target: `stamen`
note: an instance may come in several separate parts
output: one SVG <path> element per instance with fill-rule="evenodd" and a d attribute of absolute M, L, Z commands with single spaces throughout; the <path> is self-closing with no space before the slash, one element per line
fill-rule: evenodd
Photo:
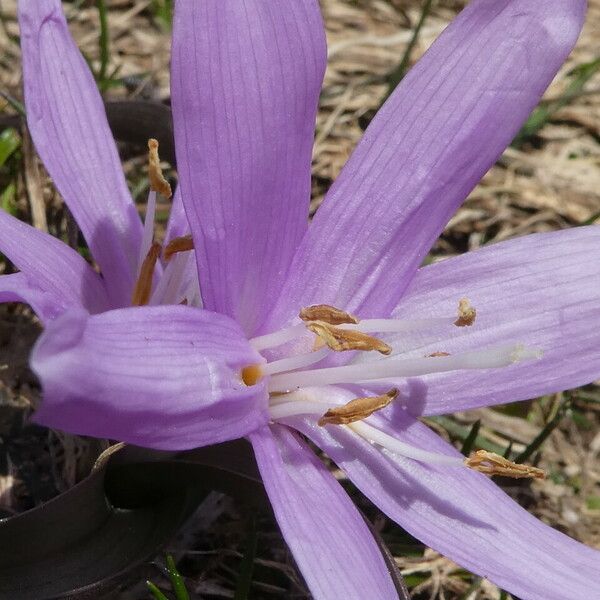
<path fill-rule="evenodd" d="M 431 357 L 441 357 L 450 356 L 450 353 L 442 351 L 436 351 L 426 356 Z"/>
<path fill-rule="evenodd" d="M 147 305 L 150 299 L 152 288 L 153 273 L 162 247 L 157 243 L 153 243 L 150 248 L 141 266 L 139 275 L 135 285 L 134 291 L 132 297 L 132 306 L 140 306 Z"/>
<path fill-rule="evenodd" d="M 323 348 L 319 350 L 312 352 L 284 358 L 268 363 L 263 367 L 263 373 L 266 375 L 270 375 L 290 371 L 297 369 L 304 368 L 317 363 L 324 359 L 329 352 L 329 348 Z"/>
<path fill-rule="evenodd" d="M 321 321 L 307 322 L 306 327 L 324 341 L 327 346 L 333 350 L 338 352 L 354 350 L 369 351 L 375 350 L 383 354 L 388 355 L 392 352 L 392 348 L 384 342 L 376 338 L 358 331 L 352 331 L 339 328 Z"/>
<path fill-rule="evenodd" d="M 172 192 L 170 185 L 163 175 L 158 154 L 158 149 L 159 145 L 156 139 L 152 138 L 148 140 L 148 147 L 149 151 L 148 156 L 148 171 L 151 189 L 161 194 L 167 198 L 171 198 Z"/>
<path fill-rule="evenodd" d="M 255 350 L 259 351 L 279 346 L 298 338 L 307 332 L 304 323 L 300 324 L 271 333 L 255 337 L 250 340 L 250 344 Z"/>
<path fill-rule="evenodd" d="M 463 298 L 459 300 L 458 313 L 458 319 L 453 323 L 458 327 L 472 326 L 475 321 L 476 315 L 476 309 L 472 307 L 468 298 Z"/>
<path fill-rule="evenodd" d="M 519 479 L 523 478 L 538 479 L 545 479 L 546 476 L 543 470 L 533 466 L 515 463 L 497 454 L 483 450 L 479 450 L 463 460 L 466 466 L 479 472 L 491 475 L 498 475 L 511 478 Z"/>
<path fill-rule="evenodd" d="M 303 308 L 298 315 L 304 321 L 321 321 L 331 325 L 352 324 L 359 324 L 359 319 L 353 315 L 335 307 L 324 304 L 320 304 Z"/>
<path fill-rule="evenodd" d="M 337 327 L 347 331 L 359 331 L 363 333 L 409 332 L 430 329 L 438 327 L 447 327 L 453 325 L 454 319 L 450 317 L 408 320 L 390 319 L 363 319 L 358 324 L 352 323 L 343 323 Z M 302 336 L 306 330 L 304 324 L 296 325 L 271 333 L 255 337 L 250 340 L 252 347 L 258 351 L 279 346 Z"/>
<path fill-rule="evenodd" d="M 171 240 L 166 246 L 164 250 L 163 256 L 166 261 L 170 260 L 173 254 L 193 250 L 194 246 L 193 240 L 191 235 L 185 235 L 187 236 L 177 237 Z"/>
<path fill-rule="evenodd" d="M 328 424 L 341 425 L 363 420 L 375 412 L 387 406 L 396 398 L 399 393 L 397 389 L 392 389 L 383 395 L 370 397 L 362 397 L 354 399 L 342 406 L 338 406 L 328 409 L 318 422 L 319 427 Z"/>
<path fill-rule="evenodd" d="M 465 468 L 464 457 L 448 456 L 423 450 L 405 443 L 362 421 L 358 421 L 347 425 L 343 425 L 369 442 L 381 447 L 383 453 L 389 453 L 393 456 L 400 456 L 431 464 L 440 464 Z M 270 404 L 269 411 L 272 420 L 276 420 L 296 416 L 322 414 L 324 402 L 314 399 L 310 399 L 304 394 L 293 393 L 283 395 L 275 404 Z"/>
<path fill-rule="evenodd" d="M 241 372 L 241 378 L 245 385 L 252 386 L 256 384 L 262 378 L 263 374 L 262 370 L 260 365 L 255 364 L 243 368 Z"/>
<path fill-rule="evenodd" d="M 142 263 L 148 252 L 152 244 L 154 236 L 154 230 L 156 206 L 156 192 L 152 190 L 148 193 L 148 198 L 146 206 L 146 212 L 144 220 L 144 224 L 143 235 L 138 258 L 138 275 L 140 271 Z"/>
<path fill-rule="evenodd" d="M 454 319 L 447 317 L 440 317 L 436 318 L 407 320 L 395 319 L 362 319 L 359 324 L 346 324 L 340 325 L 340 328 L 356 331 L 357 330 L 366 333 L 400 333 L 431 329 L 437 327 L 449 326 L 453 324 Z"/>
<path fill-rule="evenodd" d="M 314 414 L 315 415 L 320 415 L 323 411 L 323 405 L 322 403 L 305 400 L 296 400 L 294 401 L 282 402 L 275 404 L 269 405 L 269 413 L 271 420 L 276 421 L 288 417 Z"/>
<path fill-rule="evenodd" d="M 287 391 L 306 386 L 315 386 L 344 383 L 345 384 L 394 378 L 404 378 L 463 369 L 484 369 L 504 367 L 526 359 L 540 357 L 540 351 L 513 345 L 499 348 L 489 348 L 445 357 L 404 359 L 393 357 L 376 361 L 368 361 L 340 366 L 272 375 L 269 385 L 269 391 Z"/>
<path fill-rule="evenodd" d="M 464 462 L 463 458 L 444 455 L 435 453 L 420 449 L 405 443 L 362 421 L 348 425 L 349 428 L 362 437 L 370 442 L 378 445 L 392 454 L 416 460 L 420 462 L 434 464 L 444 464 L 454 466 L 464 466 Z"/>

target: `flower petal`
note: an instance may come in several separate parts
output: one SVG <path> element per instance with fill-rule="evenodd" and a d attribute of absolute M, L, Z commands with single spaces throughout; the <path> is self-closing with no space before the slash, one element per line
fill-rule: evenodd
<path fill-rule="evenodd" d="M 308 447 L 286 427 L 275 425 L 261 429 L 250 436 L 263 480 L 281 530 L 310 589 L 316 600 L 328 600 L 333 598 L 381 600 L 391 600 L 398 597 L 382 556 L 362 517 L 343 489 Z"/>
<path fill-rule="evenodd" d="M 232 316 L 250 333 L 269 312 L 295 249 L 306 230 L 310 192 L 310 167 L 317 103 L 326 60 L 324 32 L 317 0 L 270 1 L 252 0 L 237 2 L 182 0 L 176 4 L 172 56 L 172 100 L 179 178 L 188 219 L 195 239 L 203 300 L 207 308 Z"/>
<path fill-rule="evenodd" d="M 91 317 L 82 311 L 71 311 L 49 324 L 37 343 L 31 356 L 31 366 L 40 379 L 44 392 L 42 405 L 34 417 L 38 423 L 77 434 L 118 440 L 155 449 L 181 450 L 238 438 L 266 423 L 266 393 L 263 385 L 245 387 L 240 378 L 240 369 L 261 360 L 250 347 L 236 324 L 226 317 L 198 309 L 180 306 L 122 308 Z"/>
<path fill-rule="evenodd" d="M 50 293 L 39 288 L 30 282 L 23 272 L 13 274 L 0 276 L 0 303 L 11 302 L 15 302 L 24 303 L 30 305 L 40 320 L 44 322 L 55 318 L 64 312 L 65 308 L 61 300 Z"/>
<path fill-rule="evenodd" d="M 467 296 L 477 311 L 477 318 L 471 327 L 453 327 L 438 338 L 425 340 L 406 356 L 425 356 L 435 351 L 457 353 L 492 347 L 520 344 L 543 352 L 542 358 L 528 360 L 500 369 L 457 371 L 398 382 L 404 403 L 412 414 L 437 414 L 527 399 L 583 385 L 600 377 L 600 332 L 595 325 L 600 319 L 600 227 L 583 227 L 565 231 L 532 235 L 483 248 L 421 269 L 393 315 L 399 318 L 415 319 L 453 315 L 459 299 Z"/>
<path fill-rule="evenodd" d="M 112 301 L 119 305 L 127 304 L 131 297 L 142 230 L 141 223 L 129 193 L 122 171 L 120 161 L 106 118 L 104 107 L 91 73 L 69 33 L 59 0 L 20 0 L 18 4 L 23 59 L 24 89 L 28 124 L 36 148 L 55 184 L 76 219 L 107 282 Z"/>
<path fill-rule="evenodd" d="M 13 217 L 0 209 L 0 250 L 26 277 L 29 284 L 54 297 L 63 308 L 72 307 L 80 307 L 94 313 L 106 310 L 110 307 L 104 283 L 85 260 L 75 251 L 59 240 L 28 225 Z"/>
<path fill-rule="evenodd" d="M 393 309 L 431 246 L 455 210 L 512 139 L 545 90 L 577 39 L 584 18 L 585 0 L 474 0 L 450 25 L 404 79 L 373 120 L 360 143 L 327 196 L 295 256 L 289 274 L 269 323 L 276 325 L 296 314 L 299 307 L 326 302 L 361 315 L 382 317 Z"/>
<path fill-rule="evenodd" d="M 325 451 L 347 474 L 357 487 L 392 519 L 421 541 L 477 574 L 487 578 L 497 585 L 524 600 L 578 600 L 600 596 L 600 553 L 579 543 L 551 528 L 525 511 L 490 480 L 466 468 L 430 465 L 390 455 L 384 456 L 380 450 L 344 427 L 333 426 L 323 428 L 297 417 L 288 421 Z M 404 442 L 441 454 L 459 455 L 454 449 L 421 423 L 398 411 L 394 429 L 387 428 L 387 433 L 394 434 Z"/>

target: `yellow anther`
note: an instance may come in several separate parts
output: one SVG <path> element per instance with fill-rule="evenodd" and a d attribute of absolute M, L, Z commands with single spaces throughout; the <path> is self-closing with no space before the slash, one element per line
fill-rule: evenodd
<path fill-rule="evenodd" d="M 368 417 L 375 412 L 387 406 L 396 398 L 399 393 L 397 389 L 392 389 L 384 395 L 371 397 L 362 397 L 354 399 L 342 406 L 335 407 L 328 410 L 318 421 L 318 426 L 323 426 L 329 424 L 334 424 L 338 425 L 347 424 L 362 420 Z"/>
<path fill-rule="evenodd" d="M 157 242 L 153 243 L 144 260 L 140 269 L 140 273 L 135 286 L 131 302 L 133 306 L 140 306 L 147 305 L 150 299 L 152 288 L 153 273 L 159 256 L 161 251 L 161 246 Z"/>
<path fill-rule="evenodd" d="M 175 253 L 183 252 L 195 249 L 194 246 L 193 240 L 191 235 L 185 235 L 187 236 L 178 237 L 171 240 L 165 247 L 163 255 L 164 259 L 168 261 Z"/>
<path fill-rule="evenodd" d="M 471 326 L 475 322 L 476 316 L 476 309 L 471 306 L 469 299 L 465 298 L 459 299 L 458 312 L 458 318 L 453 324 L 459 327 Z"/>
<path fill-rule="evenodd" d="M 465 465 L 479 472 L 491 475 L 496 475 L 518 479 L 524 478 L 545 479 L 545 472 L 541 469 L 528 465 L 515 463 L 497 454 L 483 450 L 479 450 L 465 459 Z"/>
<path fill-rule="evenodd" d="M 331 325 L 352 324 L 358 324 L 359 320 L 356 316 L 332 306 L 324 304 L 320 304 L 303 308 L 298 315 L 304 321 L 321 321 Z"/>
<path fill-rule="evenodd" d="M 244 384 L 248 386 L 252 386 L 259 382 L 262 377 L 262 371 L 259 365 L 254 364 L 243 368 L 241 372 L 241 378 Z"/>
<path fill-rule="evenodd" d="M 450 356 L 450 353 L 442 351 L 436 351 L 426 356 L 429 357 L 445 357 Z"/>
<path fill-rule="evenodd" d="M 389 345 L 379 339 L 358 331 L 343 329 L 321 321 L 313 321 L 306 324 L 307 328 L 314 333 L 331 349 L 338 352 L 356 350 L 369 351 L 375 350 L 383 354 L 389 355 L 393 349 Z"/>
<path fill-rule="evenodd" d="M 171 198 L 172 194 L 171 186 L 165 178 L 162 172 L 158 151 L 159 144 L 156 139 L 152 138 L 148 140 L 148 147 L 149 151 L 148 156 L 148 170 L 151 189 L 159 193 L 167 198 Z"/>

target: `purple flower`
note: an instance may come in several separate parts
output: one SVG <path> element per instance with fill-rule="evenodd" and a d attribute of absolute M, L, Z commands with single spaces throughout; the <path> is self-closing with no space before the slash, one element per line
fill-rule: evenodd
<path fill-rule="evenodd" d="M 530 236 L 492 246 L 419 269 L 420 263 L 454 211 L 516 133 L 576 41 L 584 16 L 584 0 L 473 0 L 415 66 L 376 117 L 309 227 L 307 221 L 314 119 L 325 63 L 325 42 L 317 0 L 265 1 L 179 0 L 175 14 L 172 61 L 172 96 L 181 196 L 193 236 L 203 306 L 151 306 L 122 308 L 130 297 L 142 232 L 126 193 L 96 88 L 67 34 L 58 0 L 20 3 L 28 117 L 37 148 L 83 230 L 103 273 L 103 281 L 61 244 L 7 218 L 3 247 L 22 272 L 2 278 L 5 300 L 23 299 L 46 317 L 46 329 L 33 352 L 32 365 L 43 385 L 44 400 L 35 420 L 53 428 L 176 451 L 247 435 L 250 439 L 279 524 L 315 598 L 389 599 L 396 596 L 383 561 L 360 515 L 337 482 L 294 429 L 322 448 L 382 511 L 428 545 L 524 599 L 575 600 L 600 596 L 600 555 L 534 519 L 416 418 L 529 398 L 588 383 L 600 376 L 600 334 L 595 326 L 600 314 L 600 230 L 593 227 Z"/>
<path fill-rule="evenodd" d="M 93 314 L 110 309 L 131 305 L 135 285 L 144 260 L 151 247 L 156 192 L 150 193 L 145 227 L 141 222 L 125 182 L 116 148 L 107 123 L 103 105 L 91 73 L 69 34 L 59 1 L 43 0 L 37 2 L 20 2 L 19 6 L 28 125 L 40 156 L 76 220 L 102 273 L 98 275 L 79 254 L 58 240 L 16 220 L 0 210 L 0 232 L 3 252 L 21 272 L 1 278 L 0 295 L 1 301 L 23 301 L 30 304 L 44 323 L 72 308 L 81 307 Z M 159 263 L 155 269 L 151 304 L 176 302 L 186 295 L 193 302 L 196 296 L 197 279 L 192 258 L 185 255 L 163 269 Z M 187 226 L 178 191 L 167 231 L 169 238 L 185 233 Z"/>

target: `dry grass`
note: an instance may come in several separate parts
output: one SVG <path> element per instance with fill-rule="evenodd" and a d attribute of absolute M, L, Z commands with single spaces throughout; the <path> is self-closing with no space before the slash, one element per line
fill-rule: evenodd
<path fill-rule="evenodd" d="M 542 129 L 536 143 L 508 149 L 458 211 L 434 249 L 434 257 L 444 257 L 515 236 L 570 227 L 586 222 L 600 212 L 600 75 L 596 74 L 584 89 Z M 316 209 L 362 135 L 364 122 L 375 112 L 386 92 L 386 75 L 398 64 L 419 14 L 420 3 L 412 0 L 321 0 L 328 33 L 330 59 L 318 119 L 315 149 L 312 209 Z M 548 480 L 510 489 L 528 509 L 551 525 L 592 546 L 600 547 L 600 511 L 586 501 L 600 496 L 600 427 L 600 391 L 594 385 L 572 395 L 572 408 L 544 445 L 539 463 L 553 475 Z M 167 100 L 169 96 L 169 31 L 151 16 L 149 0 L 114 0 L 109 2 L 110 50 L 109 72 L 116 71 L 122 83 L 110 89 L 108 95 Z M 188 566 L 200 594 L 229 597 L 242 533 L 239 508 L 221 497 L 203 511 L 174 545 L 180 556 L 188 556 Z M 27 369 L 27 352 L 38 330 L 22 307 L 4 308 L 0 325 L 0 435 L 18 431 L 24 408 L 36 400 L 38 390 Z M 448 599 L 499 599 L 499 591 L 486 581 L 471 591 L 472 578 L 435 552 L 414 546 L 418 555 L 405 558 L 398 554 L 398 563 L 413 585 L 414 598 Z M 539 433 L 560 397 L 525 404 L 511 413 L 483 409 L 453 416 L 453 422 L 466 428 L 478 418 L 482 423 L 480 436 L 505 448 L 510 441 L 518 452 Z M 52 192 L 31 151 L 25 147 L 23 170 L 19 176 L 18 207 L 39 225 L 55 233 L 65 227 L 58 197 Z M 29 443 L 51 449 L 39 470 L 46 469 L 56 491 L 73 482 L 89 460 L 86 442 L 66 436 L 39 434 L 35 440 L 18 441 L 8 448 Z M 0 86 L 13 96 L 20 99 L 20 75 L 14 0 L 0 2 Z M 289 580 L 296 578 L 286 551 L 270 522 L 260 522 L 259 533 L 263 555 L 255 597 L 292 597 L 267 578 L 260 584 L 262 573 L 277 570 Z M 600 29 L 600 0 L 591 0 L 587 22 L 579 43 L 545 95 L 550 100 L 561 96 L 570 81 L 568 74 L 574 67 L 597 58 Z M 72 30 L 86 55 L 98 65 L 98 15 L 89 1 L 70 13 Z M 413 61 L 423 52 L 465 2 L 442 0 L 435 3 L 414 53 Z M 9 464 L 0 480 L 0 501 L 8 511 L 18 510 L 44 498 L 29 499 L 16 469 Z M 356 498 L 394 548 L 407 542 L 403 535 L 358 494 Z M 142 158 L 131 158 L 125 168 L 134 185 L 143 180 Z M 145 597 L 140 587 L 128 591 L 127 597 Z M 444 426 L 431 424 L 449 439 Z"/>

